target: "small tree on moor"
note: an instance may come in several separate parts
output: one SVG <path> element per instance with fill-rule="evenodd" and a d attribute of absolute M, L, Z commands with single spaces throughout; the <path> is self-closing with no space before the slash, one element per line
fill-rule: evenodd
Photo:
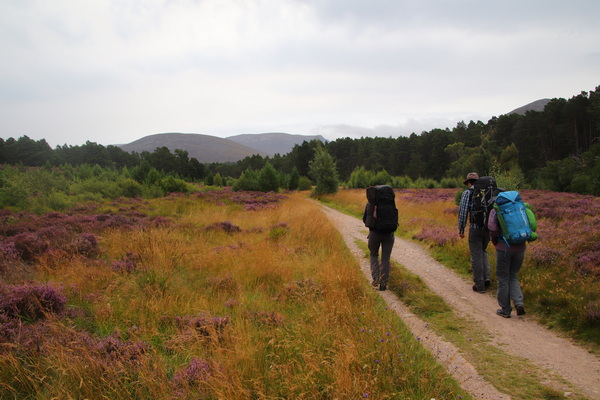
<path fill-rule="evenodd" d="M 338 192 L 339 180 L 336 165 L 332 157 L 327 151 L 324 146 L 320 144 L 317 146 L 314 159 L 309 164 L 311 178 L 316 182 L 316 186 L 314 192 L 316 195 L 331 194 Z"/>

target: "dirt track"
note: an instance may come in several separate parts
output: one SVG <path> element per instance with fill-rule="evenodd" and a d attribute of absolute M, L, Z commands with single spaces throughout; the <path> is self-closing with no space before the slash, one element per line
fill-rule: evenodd
<path fill-rule="evenodd" d="M 493 294 L 482 295 L 471 290 L 472 283 L 467 281 L 435 260 L 419 245 L 396 237 L 391 259 L 401 264 L 413 273 L 419 275 L 430 289 L 443 298 L 458 316 L 474 321 L 491 336 L 491 344 L 508 353 L 529 359 L 534 363 L 555 373 L 573 384 L 577 391 L 591 399 L 600 399 L 600 359 L 582 348 L 539 325 L 526 315 L 505 319 L 496 315 L 497 303 Z M 396 310 L 415 335 L 420 336 L 423 343 L 461 384 L 468 391 L 477 399 L 510 399 L 508 395 L 499 392 L 479 375 L 473 366 L 466 361 L 454 345 L 443 340 L 427 327 L 426 323 L 416 316 L 390 291 L 380 292 L 390 308 Z M 370 280 L 369 264 L 362 251 L 355 243 L 356 239 L 366 243 L 367 231 L 361 220 L 344 214 L 322 205 L 323 211 L 342 235 L 348 247 L 357 258 L 366 277 Z M 554 382 L 549 376 L 545 384 L 551 383 L 553 387 L 561 387 L 560 383 Z"/>

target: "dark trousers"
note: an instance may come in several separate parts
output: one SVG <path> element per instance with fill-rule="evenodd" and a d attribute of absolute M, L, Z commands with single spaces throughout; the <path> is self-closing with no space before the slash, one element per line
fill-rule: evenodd
<path fill-rule="evenodd" d="M 525 256 L 525 251 L 512 253 L 500 250 L 496 252 L 496 273 L 498 284 L 497 299 L 499 305 L 504 313 L 510 315 L 512 310 L 511 303 L 511 298 L 515 306 L 523 305 L 523 293 L 518 278 L 518 274 L 523 264 Z"/>
<path fill-rule="evenodd" d="M 370 268 L 373 281 L 380 284 L 386 284 L 389 277 L 390 267 L 390 259 L 391 253 L 394 243 L 395 237 L 393 232 L 389 233 L 385 233 L 376 231 L 370 231 L 368 238 L 368 246 L 370 253 Z M 381 247 L 381 262 L 379 262 L 379 251 Z"/>
<path fill-rule="evenodd" d="M 471 226 L 469 229 L 469 237 L 468 237 L 472 268 L 473 280 L 477 289 L 482 291 L 485 290 L 485 281 L 490 279 L 490 268 L 487 250 L 490 238 L 488 229 L 475 227 Z"/>

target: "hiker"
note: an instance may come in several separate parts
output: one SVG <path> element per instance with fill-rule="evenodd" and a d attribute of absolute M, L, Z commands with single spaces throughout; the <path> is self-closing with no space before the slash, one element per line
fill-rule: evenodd
<path fill-rule="evenodd" d="M 387 290 L 387 282 L 389 278 L 391 253 L 395 239 L 394 233 L 398 226 L 398 211 L 395 205 L 395 195 L 393 189 L 387 185 L 369 186 L 366 191 L 368 201 L 363 214 L 363 221 L 369 229 L 368 242 L 368 246 L 370 253 L 370 267 L 372 279 L 371 285 L 381 291 Z M 381 262 L 379 259 L 379 251 L 381 247 Z"/>
<path fill-rule="evenodd" d="M 468 187 L 462 194 L 459 208 L 458 223 L 459 236 L 463 239 L 468 216 L 469 221 L 468 240 L 471 257 L 471 266 L 474 283 L 472 290 L 481 293 L 485 293 L 486 289 L 490 287 L 490 268 L 487 251 L 487 247 L 490 240 L 488 228 L 483 223 L 479 224 L 474 221 L 471 211 L 472 209 L 472 196 L 475 182 L 480 178 L 477 172 L 470 172 L 463 183 Z"/>
<path fill-rule="evenodd" d="M 515 306 L 517 315 L 520 316 L 525 314 L 523 295 L 518 278 L 518 274 L 523 264 L 525 256 L 526 242 L 519 244 L 508 244 L 503 240 L 499 240 L 501 233 L 495 208 L 490 213 L 488 225 L 491 240 L 496 249 L 496 274 L 498 286 L 497 293 L 497 298 L 498 304 L 501 308 L 497 310 L 497 314 L 505 318 L 509 318 L 512 311 L 511 302 L 511 298 Z"/>

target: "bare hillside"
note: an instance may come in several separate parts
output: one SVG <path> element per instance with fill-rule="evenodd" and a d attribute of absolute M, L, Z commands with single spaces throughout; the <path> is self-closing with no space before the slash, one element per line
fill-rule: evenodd
<path fill-rule="evenodd" d="M 184 150 L 188 152 L 190 158 L 195 158 L 202 163 L 225 162 L 235 162 L 256 154 L 263 156 L 267 155 L 265 152 L 243 145 L 234 141 L 209 135 L 177 133 L 163 133 L 146 136 L 131 143 L 118 146 L 122 149 L 129 152 L 136 152 L 140 153 L 144 151 L 152 152 L 158 148 L 166 147 L 172 152 L 177 149 Z"/>

